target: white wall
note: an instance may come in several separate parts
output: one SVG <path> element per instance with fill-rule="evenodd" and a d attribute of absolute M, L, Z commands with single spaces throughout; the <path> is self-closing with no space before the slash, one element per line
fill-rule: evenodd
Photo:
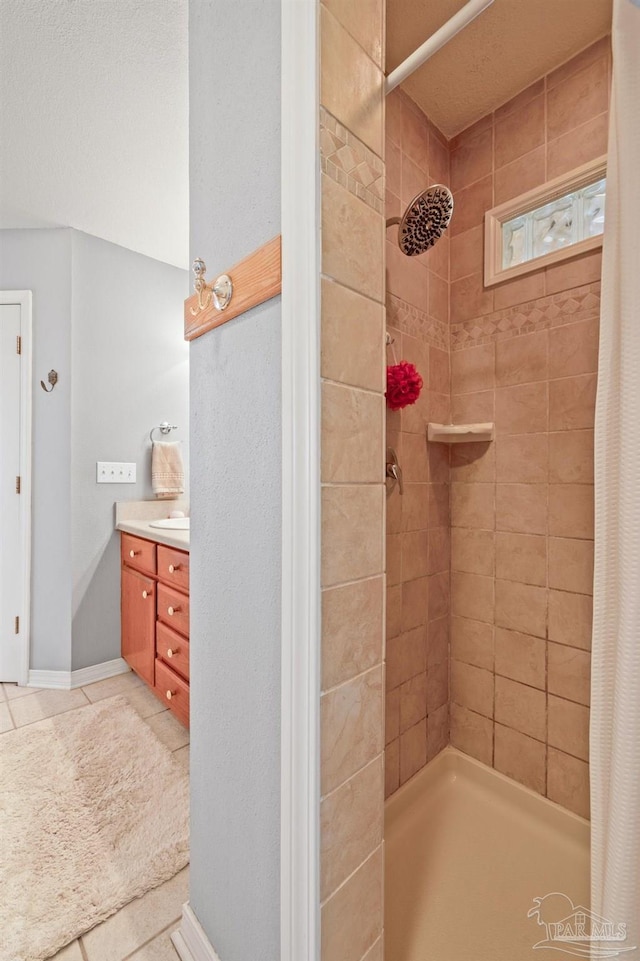
<path fill-rule="evenodd" d="M 33 291 L 33 422 L 31 667 L 43 670 L 69 671 L 71 667 L 71 479 L 71 230 L 11 230 L 0 232 L 0 289 L 28 289 Z M 58 383 L 53 393 L 45 394 L 39 384 L 53 367 L 60 374 Z"/>
<path fill-rule="evenodd" d="M 163 261 L 186 267 L 188 252 L 188 0 L 0 0 L 0 227 L 71 226 Z"/>
<path fill-rule="evenodd" d="M 73 295 L 71 441 L 73 604 L 73 671 L 120 656 L 119 559 L 119 536 L 114 531 L 114 501 L 151 498 L 149 431 L 165 419 L 181 428 L 168 439 L 181 441 L 188 483 L 188 348 L 183 335 L 183 301 L 189 294 L 189 273 L 80 232 L 72 231 L 72 283 Z M 96 461 L 136 461 L 137 485 L 96 485 Z"/>
<path fill-rule="evenodd" d="M 277 961 L 280 955 L 280 653 L 281 495 L 280 301 L 279 297 L 194 341 L 191 348 L 191 502 L 192 524 L 191 591 L 191 845 L 190 904 L 222 961 Z M 212 277 L 280 232 L 280 4 L 279 0 L 190 0 L 190 85 L 192 109 L 190 132 L 191 182 L 191 254 L 204 257 Z"/>
<path fill-rule="evenodd" d="M 33 290 L 33 502 L 31 670 L 73 670 L 116 658 L 120 655 L 119 557 L 118 538 L 114 531 L 114 501 L 151 497 L 149 430 L 166 418 L 182 428 L 172 438 L 182 440 L 188 472 L 188 348 L 183 339 L 182 305 L 189 288 L 189 273 L 73 230 L 0 230 L 0 288 Z M 136 485 L 96 485 L 96 460 L 136 461 L 138 478 Z M 51 368 L 58 370 L 59 382 L 49 395 L 39 387 Z"/>

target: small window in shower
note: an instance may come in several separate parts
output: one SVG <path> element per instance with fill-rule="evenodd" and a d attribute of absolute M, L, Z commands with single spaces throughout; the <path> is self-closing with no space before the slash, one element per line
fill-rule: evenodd
<path fill-rule="evenodd" d="M 599 159 L 493 209 L 485 214 L 485 287 L 593 249 L 601 245 L 605 219 L 606 187 L 606 158 Z"/>

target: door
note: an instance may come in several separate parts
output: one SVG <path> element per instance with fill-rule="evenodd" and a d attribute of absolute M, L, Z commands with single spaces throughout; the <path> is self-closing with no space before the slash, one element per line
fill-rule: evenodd
<path fill-rule="evenodd" d="M 24 292 L 1 292 L 0 297 L 0 680 L 26 683 L 28 666 L 30 523 L 29 482 L 28 470 L 30 449 L 30 353 L 30 296 Z"/>

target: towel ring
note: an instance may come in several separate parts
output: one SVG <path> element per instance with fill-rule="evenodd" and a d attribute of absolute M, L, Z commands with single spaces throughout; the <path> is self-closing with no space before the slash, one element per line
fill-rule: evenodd
<path fill-rule="evenodd" d="M 150 440 L 153 444 L 153 435 L 156 430 L 159 430 L 163 436 L 169 435 L 172 430 L 178 429 L 176 425 L 170 425 L 170 423 L 166 421 L 162 421 L 158 426 L 152 428 L 150 432 Z"/>

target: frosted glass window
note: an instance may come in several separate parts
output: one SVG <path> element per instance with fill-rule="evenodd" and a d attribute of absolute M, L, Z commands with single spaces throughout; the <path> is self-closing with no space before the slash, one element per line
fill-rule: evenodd
<path fill-rule="evenodd" d="M 584 222 L 583 233 L 585 237 L 597 235 L 603 233 L 605 218 L 606 188 L 606 181 L 604 179 L 590 187 L 585 188 L 583 200 L 583 212 Z"/>
<path fill-rule="evenodd" d="M 561 196 L 553 201 L 502 223 L 502 235 L 503 269 L 508 269 L 570 246 L 603 233 L 605 214 L 606 178 Z"/>

